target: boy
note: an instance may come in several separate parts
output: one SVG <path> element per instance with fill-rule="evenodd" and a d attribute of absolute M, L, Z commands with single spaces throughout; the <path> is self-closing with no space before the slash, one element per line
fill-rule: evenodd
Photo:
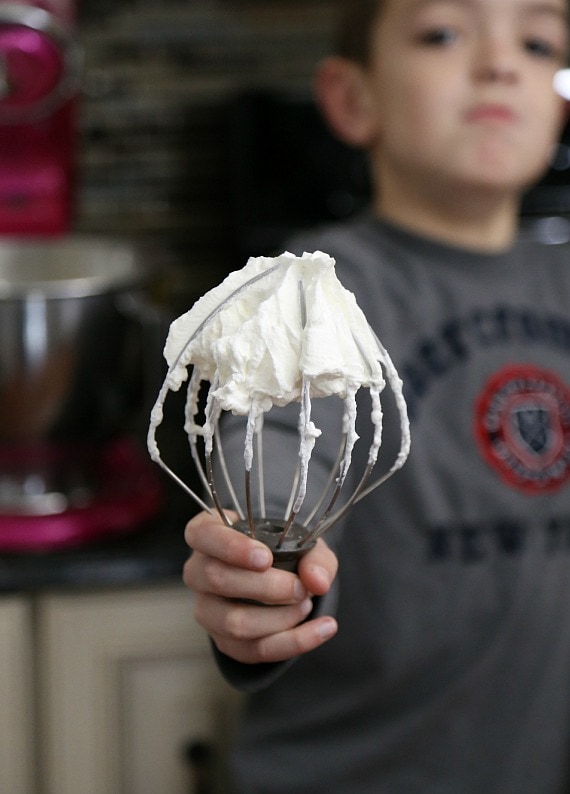
<path fill-rule="evenodd" d="M 568 41 L 566 0 L 349 0 L 337 56 L 320 65 L 315 93 L 332 129 L 346 141 L 368 149 L 375 188 L 372 211 L 348 223 L 307 234 L 287 247 L 295 251 L 322 249 L 336 258 L 339 280 L 352 291 L 392 356 L 403 379 L 412 421 L 412 454 L 396 477 L 359 503 L 342 525 L 303 559 L 297 576 L 270 568 L 269 554 L 258 544 L 202 514 L 189 523 L 185 536 L 193 553 L 185 568 L 185 582 L 196 594 L 196 617 L 213 639 L 220 666 L 230 681 L 251 693 L 235 756 L 236 792 L 368 794 L 556 794 L 570 789 L 570 560 L 568 556 L 570 521 L 570 251 L 567 246 L 540 246 L 516 236 L 520 196 L 545 169 L 563 120 L 563 104 L 552 89 L 553 74 L 565 64 Z M 389 448 L 400 440 L 388 405 L 384 443 Z M 273 608 L 242 603 L 246 599 L 260 600 Z"/>

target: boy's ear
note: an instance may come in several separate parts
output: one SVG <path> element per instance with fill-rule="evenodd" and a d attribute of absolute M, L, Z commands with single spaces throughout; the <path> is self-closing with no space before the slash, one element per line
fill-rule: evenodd
<path fill-rule="evenodd" d="M 328 57 L 319 64 L 314 75 L 314 93 L 317 104 L 333 133 L 348 145 L 367 148 L 372 141 L 376 130 L 376 124 L 364 74 L 361 67 L 347 59 L 336 57 Z"/>

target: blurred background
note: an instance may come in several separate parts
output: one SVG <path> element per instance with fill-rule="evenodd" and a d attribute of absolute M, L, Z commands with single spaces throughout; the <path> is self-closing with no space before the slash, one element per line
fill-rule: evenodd
<path fill-rule="evenodd" d="M 123 0 L 119 2 L 82 0 L 78 15 L 87 57 L 79 126 L 81 142 L 79 169 L 80 182 L 75 221 L 76 229 L 136 235 L 160 240 L 196 285 L 201 279 L 209 284 L 228 271 L 242 265 L 243 257 L 268 251 L 279 244 L 288 227 L 327 214 L 326 201 L 330 200 L 332 211 L 347 212 L 351 197 L 339 195 L 343 185 L 334 184 L 342 170 L 323 142 L 321 124 L 310 101 L 310 76 L 317 59 L 328 52 L 335 0 L 292 0 L 277 2 L 230 0 Z"/>
<path fill-rule="evenodd" d="M 18 0 L 0 3 L 0 789 L 13 794 L 217 794 L 224 792 L 223 751 L 239 703 L 223 684 L 211 662 L 209 643 L 192 619 L 192 598 L 179 579 L 186 555 L 182 527 L 196 509 L 190 499 L 164 479 L 149 461 L 144 442 L 149 412 L 164 374 L 161 352 L 170 320 L 252 255 L 277 253 L 293 229 L 349 216 L 367 202 L 369 186 L 365 159 L 330 137 L 311 100 L 310 78 L 316 61 L 328 52 L 338 0 Z M 569 239 L 570 139 L 566 130 L 547 177 L 524 201 L 524 229 L 551 244 Z M 165 458 L 195 485 L 182 426 L 182 403 L 174 395 L 159 440 Z"/>

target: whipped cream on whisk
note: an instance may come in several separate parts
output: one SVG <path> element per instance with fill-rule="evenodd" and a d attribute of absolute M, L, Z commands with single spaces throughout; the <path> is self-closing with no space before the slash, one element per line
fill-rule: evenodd
<path fill-rule="evenodd" d="M 388 354 L 370 326 L 354 295 L 342 286 L 335 273 L 335 260 L 321 251 L 296 256 L 288 252 L 276 257 L 254 257 L 197 301 L 191 309 L 172 322 L 163 351 L 169 370 L 152 411 L 147 443 L 151 457 L 203 507 L 210 508 L 162 461 L 155 434 L 163 418 L 163 406 L 169 391 L 178 391 L 189 375 L 184 424 L 192 454 L 203 483 L 223 519 L 225 514 L 217 499 L 212 458 L 215 437 L 222 458 L 218 419 L 225 410 L 248 418 L 244 442 L 244 460 L 248 494 L 254 457 L 254 439 L 261 437 L 264 414 L 294 402 L 300 403 L 298 466 L 284 530 L 285 536 L 305 501 L 309 464 L 313 448 L 322 431 L 311 420 L 311 399 L 337 397 L 344 405 L 341 445 L 331 501 L 313 532 L 323 532 L 359 499 L 394 473 L 405 462 L 410 448 L 409 421 L 400 378 Z M 332 508 L 348 473 L 356 440 L 357 392 L 364 386 L 370 393 L 370 418 L 373 430 L 365 473 L 345 506 L 332 514 Z M 400 415 L 401 448 L 391 468 L 371 485 L 366 485 L 381 446 L 383 414 L 380 397 L 387 381 L 392 389 Z M 199 395 L 204 381 L 209 383 L 203 421 L 199 423 Z M 203 470 L 197 446 L 197 438 L 203 438 L 206 466 Z M 247 524 L 253 528 L 254 521 L 248 497 Z M 227 468 L 223 467 L 229 491 L 234 493 Z M 236 502 L 237 513 L 245 514 Z M 266 516 L 261 503 L 260 517 Z"/>
<path fill-rule="evenodd" d="M 240 415 L 248 415 L 254 402 L 260 411 L 268 411 L 272 405 L 283 406 L 301 398 L 303 376 L 310 384 L 309 397 L 346 396 L 347 387 L 374 386 L 381 389 L 384 382 L 375 338 L 353 294 L 342 286 L 335 273 L 335 260 L 318 250 L 299 257 L 287 252 L 275 258 L 265 257 L 250 258 L 244 269 L 232 273 L 219 285 L 205 295 L 187 312 L 172 323 L 163 353 L 170 367 L 169 379 L 174 388 L 186 378 L 186 368 L 190 363 L 199 367 L 203 378 L 215 384 L 213 393 L 222 409 Z"/>

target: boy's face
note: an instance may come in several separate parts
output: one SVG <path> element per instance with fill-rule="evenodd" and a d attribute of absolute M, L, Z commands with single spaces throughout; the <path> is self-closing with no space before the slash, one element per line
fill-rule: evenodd
<path fill-rule="evenodd" d="M 373 120 L 372 157 L 382 176 L 414 181 L 415 186 L 441 184 L 478 186 L 494 190 L 521 191 L 542 174 L 561 126 L 563 105 L 552 89 L 553 74 L 565 64 L 567 45 L 567 0 L 386 0 L 374 31 L 372 60 L 365 77 Z"/>

